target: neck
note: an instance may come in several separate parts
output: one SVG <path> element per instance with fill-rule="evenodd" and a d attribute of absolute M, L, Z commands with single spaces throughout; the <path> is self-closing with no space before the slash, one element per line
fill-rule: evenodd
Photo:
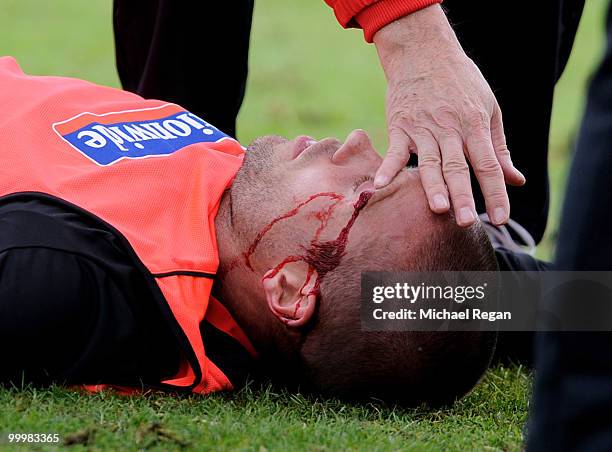
<path fill-rule="evenodd" d="M 267 305 L 261 292 L 257 290 L 259 281 L 252 271 L 248 270 L 242 265 L 235 266 L 236 259 L 241 253 L 241 241 L 232 223 L 232 201 L 230 187 L 222 196 L 215 222 L 216 236 L 219 255 L 219 264 L 218 278 L 215 284 L 215 290 L 223 304 L 227 308 L 255 346 L 260 352 L 265 351 L 273 340 L 272 336 L 278 326 L 276 320 L 269 315 L 266 310 L 259 308 Z"/>
<path fill-rule="evenodd" d="M 235 298 L 232 293 L 232 288 L 234 284 L 232 272 L 228 272 L 228 268 L 232 260 L 238 253 L 237 245 L 239 242 L 234 230 L 232 218 L 232 207 L 231 188 L 223 193 L 215 220 L 215 228 L 218 252 L 219 254 L 219 267 L 214 287 L 215 294 L 230 312 L 236 321 L 240 322 L 242 315 L 241 305 L 236 306 L 234 302 Z"/>
<path fill-rule="evenodd" d="M 217 243 L 219 255 L 219 274 L 221 281 L 223 281 L 227 267 L 230 261 L 238 252 L 235 246 L 238 242 L 234 229 L 233 224 L 232 200 L 231 195 L 231 188 L 223 193 L 215 220 L 215 226 Z"/>

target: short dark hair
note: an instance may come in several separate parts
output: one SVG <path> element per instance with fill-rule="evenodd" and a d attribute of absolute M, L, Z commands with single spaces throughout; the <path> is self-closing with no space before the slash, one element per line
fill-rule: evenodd
<path fill-rule="evenodd" d="M 496 334 L 488 332 L 370 332 L 361 330 L 360 313 L 360 272 L 374 268 L 365 268 L 360 259 L 367 258 L 368 245 L 364 243 L 362 256 L 353 256 L 323 281 L 318 316 L 312 331 L 305 337 L 301 349 L 301 382 L 316 391 L 347 399 L 377 398 L 393 402 L 413 405 L 423 403 L 438 405 L 448 403 L 465 394 L 477 383 L 488 367 L 495 348 Z M 432 227 L 420 234 L 418 248 L 400 263 L 390 264 L 389 260 L 380 264 L 382 269 L 400 271 L 497 271 L 498 267 L 492 247 L 482 227 L 477 225 L 464 229 L 458 227 L 451 216 L 439 216 L 432 219 Z M 394 251 L 389 249 L 387 258 L 391 258 Z"/>

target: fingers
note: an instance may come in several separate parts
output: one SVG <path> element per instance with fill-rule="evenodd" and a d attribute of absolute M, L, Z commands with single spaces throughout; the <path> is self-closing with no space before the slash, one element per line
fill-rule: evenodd
<path fill-rule="evenodd" d="M 505 180 L 509 185 L 518 186 L 524 185 L 526 181 L 525 177 L 514 165 L 511 158 L 509 150 L 506 143 L 501 111 L 498 105 L 496 105 L 491 122 L 491 138 L 496 157 L 501 167 Z"/>
<path fill-rule="evenodd" d="M 405 117 L 402 126 L 390 128 L 390 144 L 388 152 L 376 174 L 374 184 L 376 188 L 386 186 L 407 163 L 411 152 L 419 153 L 419 171 L 430 209 L 437 214 L 447 212 L 452 205 L 458 225 L 465 227 L 474 224 L 478 219 L 473 198 L 468 160 L 472 167 L 481 188 L 489 218 L 494 224 L 501 225 L 509 220 L 510 208 L 506 185 L 522 186 L 525 182 L 525 177 L 513 164 L 506 142 L 501 112 L 495 100 L 492 116 L 483 112 L 460 115 L 454 110 L 439 109 L 426 126 L 419 125 L 419 116 Z"/>
<path fill-rule="evenodd" d="M 437 142 L 431 134 L 415 136 L 413 139 L 418 150 L 419 160 L 419 170 L 422 184 L 426 193 L 431 210 L 437 213 L 443 213 L 448 211 L 450 207 L 447 188 L 443 176 L 441 162 L 440 149 Z"/>
<path fill-rule="evenodd" d="M 499 162 L 491 140 L 491 133 L 487 127 L 482 127 L 481 129 L 475 130 L 468 136 L 466 144 L 470 161 L 480 185 L 489 217 L 494 224 L 500 225 L 507 222 L 510 214 L 510 206 L 505 184 L 504 176 L 500 162 Z"/>
<path fill-rule="evenodd" d="M 471 188 L 469 168 L 463 152 L 463 139 L 456 133 L 452 132 L 448 132 L 438 138 L 442 159 L 442 173 L 450 194 L 456 218 L 456 221 L 459 226 L 466 227 L 474 224 L 477 220 L 474 201 Z"/>
<path fill-rule="evenodd" d="M 375 176 L 374 185 L 377 189 L 388 185 L 401 169 L 405 167 L 410 157 L 410 149 L 412 141 L 408 135 L 401 130 L 397 129 L 390 132 L 389 139 L 389 147 L 385 157 Z"/>

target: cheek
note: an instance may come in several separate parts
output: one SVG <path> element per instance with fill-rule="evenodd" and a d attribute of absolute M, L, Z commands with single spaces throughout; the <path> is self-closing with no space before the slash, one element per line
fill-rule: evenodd
<path fill-rule="evenodd" d="M 315 193 L 328 192 L 332 192 L 345 193 L 349 184 L 348 180 L 345 174 L 329 164 L 325 165 L 313 164 L 299 171 L 287 174 L 288 180 L 289 191 L 293 194 L 295 199 L 301 199 Z"/>
<path fill-rule="evenodd" d="M 281 196 L 296 201 L 306 198 L 316 193 L 335 193 L 343 195 L 348 195 L 354 182 L 365 175 L 373 176 L 378 167 L 381 160 L 378 155 L 364 155 L 354 159 L 350 165 L 333 165 L 328 158 L 313 160 L 304 167 L 282 171 L 282 183 L 279 188 L 283 191 Z"/>

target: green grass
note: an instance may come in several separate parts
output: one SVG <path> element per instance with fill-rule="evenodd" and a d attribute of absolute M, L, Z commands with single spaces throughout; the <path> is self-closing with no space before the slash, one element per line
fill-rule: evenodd
<path fill-rule="evenodd" d="M 50 432 L 59 434 L 63 444 L 72 444 L 83 449 L 87 447 L 168 450 L 185 446 L 205 450 L 330 450 L 520 450 L 522 441 L 521 428 L 527 417 L 529 377 L 521 368 L 499 368 L 488 374 L 481 385 L 467 397 L 450 408 L 441 410 L 410 410 L 374 404 L 351 405 L 332 400 L 319 400 L 298 395 L 274 391 L 269 388 L 247 389 L 233 395 L 194 396 L 182 398 L 153 394 L 142 397 L 125 397 L 108 394 L 86 395 L 58 388 L 48 390 L 22 389 L 0 391 L 0 428 L 5 434 L 0 441 L 8 451 L 6 432 Z"/>
<path fill-rule="evenodd" d="M 433 411 L 408 411 L 372 405 L 353 406 L 334 401 L 320 401 L 264 389 L 249 389 L 238 394 L 187 398 L 159 395 L 126 398 L 105 394 L 91 396 L 57 388 L 46 390 L 0 390 L 0 432 L 58 432 L 64 440 L 76 441 L 76 448 L 120 448 L 165 450 L 185 446 L 200 449 L 288 450 L 297 449 L 520 450 L 523 440 L 521 434 L 528 410 L 530 375 L 520 368 L 497 368 L 489 372 L 474 392 L 449 409 Z M 239 138 L 245 143 L 260 135 L 272 133 L 290 136 L 307 133 L 316 137 L 345 135 L 354 128 L 364 128 L 373 136 L 375 145 L 384 153 L 386 143 L 384 115 L 385 84 L 373 47 L 364 44 L 359 30 L 341 30 L 322 0 L 266 0 L 257 2 L 253 30 L 250 77 L 246 99 L 239 120 Z M 119 87 L 114 65 L 110 0 L 0 0 L 0 53 L 16 56 L 27 73 L 74 76 Z M 551 135 L 551 170 L 552 198 L 550 227 L 538 253 L 545 258 L 552 256 L 560 209 L 572 144 L 583 107 L 586 82 L 601 51 L 603 14 L 608 0 L 589 0 L 571 63 L 557 88 Z M 0 438 L 0 448 L 15 449 L 3 443 Z"/>

